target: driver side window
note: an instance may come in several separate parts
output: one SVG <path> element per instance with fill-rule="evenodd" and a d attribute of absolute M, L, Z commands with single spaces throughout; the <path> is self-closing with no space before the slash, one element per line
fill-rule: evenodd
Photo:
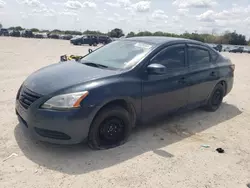
<path fill-rule="evenodd" d="M 175 47 L 171 47 L 163 50 L 158 54 L 156 55 L 151 63 L 154 63 L 161 64 L 167 67 L 167 69 L 169 69 L 180 68 L 185 67 L 185 47 L 183 46 L 177 46 Z"/>

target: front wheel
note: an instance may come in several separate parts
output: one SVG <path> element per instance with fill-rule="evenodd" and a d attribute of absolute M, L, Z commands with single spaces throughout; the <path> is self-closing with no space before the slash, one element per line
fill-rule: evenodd
<path fill-rule="evenodd" d="M 221 84 L 217 84 L 214 89 L 210 97 L 209 98 L 207 103 L 204 108 L 205 108 L 206 111 L 214 112 L 215 111 L 221 106 L 225 92 L 225 89 L 223 85 Z"/>
<path fill-rule="evenodd" d="M 125 143 L 129 136 L 132 128 L 130 120 L 131 119 L 128 111 L 123 108 L 119 106 L 109 106 L 111 107 L 107 107 L 99 112 L 97 116 L 94 120 L 91 126 L 88 137 L 88 144 L 90 148 L 95 149 L 107 149 L 116 147 Z"/>

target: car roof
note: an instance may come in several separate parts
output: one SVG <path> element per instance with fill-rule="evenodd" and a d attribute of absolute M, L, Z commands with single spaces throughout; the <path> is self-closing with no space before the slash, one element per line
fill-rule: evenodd
<path fill-rule="evenodd" d="M 132 37 L 123 39 L 121 40 L 126 40 L 142 42 L 149 43 L 155 45 L 161 45 L 167 43 L 179 41 L 180 42 L 190 42 L 198 44 L 205 44 L 203 43 L 198 41 L 182 38 L 169 37 L 157 36 L 145 36 L 141 37 Z"/>

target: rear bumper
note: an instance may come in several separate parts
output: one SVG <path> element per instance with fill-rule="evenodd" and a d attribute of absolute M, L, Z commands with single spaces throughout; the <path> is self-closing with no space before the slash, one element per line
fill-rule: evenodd
<path fill-rule="evenodd" d="M 24 109 L 21 104 L 17 100 L 16 105 L 16 113 L 22 128 L 27 132 L 34 138 L 38 140 L 58 144 L 76 144 L 82 142 L 87 139 L 90 126 L 91 122 L 89 122 L 88 117 L 88 111 L 84 111 L 83 109 L 72 110 L 68 111 L 55 111 L 49 110 L 37 109 L 31 106 L 28 110 Z"/>
<path fill-rule="evenodd" d="M 228 78 L 227 80 L 227 84 L 226 88 L 227 86 L 225 96 L 229 93 L 230 93 L 233 87 L 234 79 L 234 77 L 230 77 L 232 78 Z"/>

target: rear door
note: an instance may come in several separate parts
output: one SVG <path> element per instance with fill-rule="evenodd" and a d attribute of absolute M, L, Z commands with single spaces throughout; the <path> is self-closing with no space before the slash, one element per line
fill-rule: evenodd
<path fill-rule="evenodd" d="M 196 105 L 198 106 L 206 101 L 208 98 L 219 78 L 219 71 L 216 67 L 216 62 L 215 64 L 216 57 L 216 53 L 211 50 L 212 49 L 207 48 L 204 46 L 189 44 L 187 49 L 188 55 L 189 74 L 188 79 L 187 79 L 190 86 L 189 102 L 188 100 L 189 105 Z"/>

